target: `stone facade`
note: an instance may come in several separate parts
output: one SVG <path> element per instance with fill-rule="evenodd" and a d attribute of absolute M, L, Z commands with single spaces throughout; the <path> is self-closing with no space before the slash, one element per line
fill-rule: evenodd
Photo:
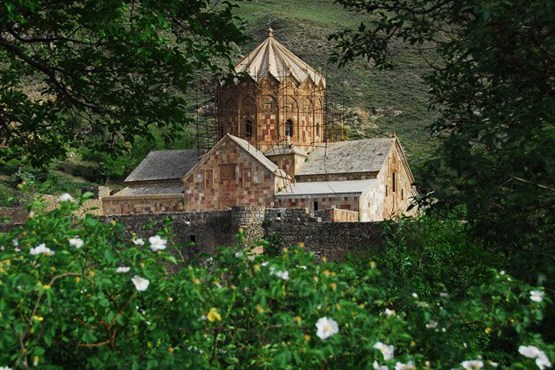
<path fill-rule="evenodd" d="M 219 138 L 223 137 L 228 133 L 246 140 L 258 149 L 264 151 L 286 141 L 307 151 L 315 144 L 324 141 L 324 104 L 326 88 L 324 78 L 273 38 L 273 33 L 269 29 L 268 38 L 241 61 L 236 67 L 237 72 L 247 74 L 239 81 L 225 83 L 220 86 L 217 94 L 218 106 Z"/>
<path fill-rule="evenodd" d="M 185 195 L 185 208 L 189 211 L 202 211 L 224 209 L 229 207 L 240 206 L 269 207 L 273 206 L 275 192 L 289 184 L 290 180 L 283 171 L 274 172 L 250 153 L 227 136 L 223 139 L 205 156 L 201 162 L 184 177 Z"/>
<path fill-rule="evenodd" d="M 305 208 L 310 211 L 327 210 L 335 209 L 336 208 L 344 210 L 348 210 L 356 212 L 360 212 L 360 196 L 351 194 L 328 194 L 324 195 L 305 196 L 297 198 L 278 198 L 276 205 L 277 207 L 296 208 Z M 358 222 L 358 216 L 356 220 Z"/>
<path fill-rule="evenodd" d="M 310 82 L 299 84 L 290 77 L 280 83 L 269 75 L 258 84 L 253 81 L 242 82 L 236 85 L 221 87 L 218 93 L 218 101 L 223 102 L 222 107 L 218 112 L 220 125 L 220 137 L 228 133 L 243 138 L 262 151 L 267 150 L 280 143 L 287 141 L 299 147 L 305 147 L 307 152 L 315 143 L 323 142 L 323 133 L 324 112 L 323 105 L 325 89 Z"/>
<path fill-rule="evenodd" d="M 129 196 L 108 197 L 103 198 L 102 205 L 105 214 L 110 215 L 137 214 L 150 214 L 185 211 L 185 200 L 182 194 L 169 195 L 161 194 L 157 194 L 155 195 Z"/>

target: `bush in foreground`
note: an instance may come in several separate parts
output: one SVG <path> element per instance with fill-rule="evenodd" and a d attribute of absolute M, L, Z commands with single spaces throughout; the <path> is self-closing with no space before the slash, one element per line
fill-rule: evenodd
<path fill-rule="evenodd" d="M 293 247 L 274 257 L 249 255 L 248 250 L 224 249 L 201 266 L 184 266 L 172 275 L 165 266 L 178 263 L 180 246 L 172 243 L 166 231 L 143 240 L 129 237 L 119 224 L 103 223 L 89 216 L 80 218 L 71 214 L 76 206 L 69 197 L 63 197 L 57 210 L 30 218 L 24 227 L 9 234 L 0 235 L 0 367 L 23 368 L 37 366 L 48 369 L 65 368 L 324 368 L 410 369 L 421 368 L 448 369 L 508 368 L 519 369 L 549 367 L 555 353 L 554 344 L 545 344 L 533 328 L 541 321 L 547 299 L 541 288 L 528 286 L 500 272 L 490 271 L 486 284 L 471 288 L 463 300 L 450 298 L 449 292 L 438 291 L 434 298 L 420 299 L 417 294 L 408 298 L 401 312 L 378 283 L 380 274 L 373 261 L 364 270 L 319 259 L 300 246 Z"/>

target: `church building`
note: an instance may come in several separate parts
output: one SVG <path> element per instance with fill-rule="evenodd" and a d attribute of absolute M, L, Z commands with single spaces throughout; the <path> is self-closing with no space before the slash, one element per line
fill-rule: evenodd
<path fill-rule="evenodd" d="M 335 141 L 334 131 L 325 125 L 325 106 L 326 82 L 324 77 L 277 41 L 270 29 L 265 40 L 236 65 L 237 80 L 220 83 L 217 93 L 218 142 L 207 152 L 201 155 L 195 150 L 152 151 L 125 180 L 126 188 L 109 197 L 103 198 L 103 210 L 106 215 L 156 213 L 190 211 L 200 212 L 226 209 L 237 206 L 250 206 L 272 208 L 302 207 L 333 221 L 379 221 L 406 213 L 412 197 L 416 195 L 413 176 L 398 138 L 382 138 L 351 141 Z"/>

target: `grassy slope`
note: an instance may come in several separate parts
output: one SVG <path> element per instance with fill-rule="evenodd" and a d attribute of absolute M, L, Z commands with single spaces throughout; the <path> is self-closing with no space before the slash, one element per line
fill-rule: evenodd
<path fill-rule="evenodd" d="M 351 129 L 351 138 L 381 136 L 395 134 L 399 136 L 414 165 L 417 166 L 433 147 L 434 143 L 430 138 L 427 128 L 432 122 L 435 116 L 427 110 L 427 90 L 422 81 L 422 75 L 427 71 L 426 62 L 419 52 L 404 45 L 395 45 L 396 67 L 389 71 L 380 71 L 372 69 L 370 64 L 364 61 L 358 61 L 342 69 L 327 62 L 332 50 L 332 43 L 326 40 L 329 34 L 347 28 L 356 28 L 364 18 L 359 14 L 347 11 L 330 0 L 260 0 L 240 3 L 239 15 L 245 19 L 247 33 L 252 36 L 252 41 L 245 45 L 241 45 L 241 50 L 246 53 L 265 38 L 267 28 L 272 27 L 277 40 L 316 69 L 321 68 L 327 77 L 329 100 L 346 107 L 346 111 L 358 111 L 363 123 L 355 123 Z M 381 111 L 391 112 L 396 111 L 398 115 L 380 114 Z"/>

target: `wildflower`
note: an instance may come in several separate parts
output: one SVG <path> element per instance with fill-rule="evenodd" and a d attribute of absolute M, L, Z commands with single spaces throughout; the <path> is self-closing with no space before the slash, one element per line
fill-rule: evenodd
<path fill-rule="evenodd" d="M 162 239 L 160 236 L 156 235 L 149 238 L 150 245 L 150 249 L 154 252 L 161 250 L 165 250 L 167 241 L 166 239 Z"/>
<path fill-rule="evenodd" d="M 431 320 L 424 326 L 429 329 L 433 329 L 437 327 L 438 323 L 435 321 Z"/>
<path fill-rule="evenodd" d="M 307 269 L 307 266 L 301 265 L 297 265 L 298 268 L 305 270 Z"/>
<path fill-rule="evenodd" d="M 207 320 L 207 316 L 203 314 L 199 319 L 199 321 L 206 321 Z"/>
<path fill-rule="evenodd" d="M 70 239 L 69 240 L 69 244 L 77 248 L 78 249 L 80 249 L 83 245 L 84 244 L 83 240 L 78 237 Z"/>
<path fill-rule="evenodd" d="M 542 370 L 548 367 L 551 367 L 551 363 L 543 351 L 534 346 L 520 346 L 518 350 L 520 354 L 528 358 L 535 359 L 536 365 Z"/>
<path fill-rule="evenodd" d="M 33 358 L 33 366 L 36 366 L 34 367 L 38 366 L 40 358 L 38 358 L 40 357 L 35 355 Z"/>
<path fill-rule="evenodd" d="M 379 341 L 372 347 L 379 350 L 382 354 L 384 356 L 384 360 L 390 360 L 394 355 L 394 346 L 390 345 L 387 345 Z"/>
<path fill-rule="evenodd" d="M 330 288 L 335 291 L 337 288 L 337 284 L 335 283 L 330 283 Z"/>
<path fill-rule="evenodd" d="M 372 269 L 376 269 L 377 265 L 375 261 L 370 261 L 370 268 Z"/>
<path fill-rule="evenodd" d="M 417 298 L 418 298 L 418 294 L 416 293 L 412 293 L 412 297 Z"/>
<path fill-rule="evenodd" d="M 446 292 L 441 292 L 440 295 L 441 298 L 448 298 L 449 296 L 450 295 Z"/>
<path fill-rule="evenodd" d="M 267 266 L 269 262 L 268 261 L 264 261 L 266 262 L 261 263 L 261 266 L 265 267 L 266 266 Z"/>
<path fill-rule="evenodd" d="M 544 293 L 545 292 L 534 290 L 533 289 L 530 293 L 530 300 L 534 301 L 535 302 L 541 302 L 543 301 Z"/>
<path fill-rule="evenodd" d="M 123 267 L 119 267 L 116 269 L 116 273 L 126 273 L 130 271 L 130 267 L 129 267 L 121 266 Z"/>
<path fill-rule="evenodd" d="M 61 202 L 73 202 L 74 200 L 74 199 L 69 193 L 65 193 L 60 196 L 59 195 L 58 201 Z"/>
<path fill-rule="evenodd" d="M 414 370 L 416 369 L 412 361 L 410 361 L 406 364 L 404 364 L 400 362 L 397 362 L 395 366 L 395 370 Z"/>
<path fill-rule="evenodd" d="M 144 291 L 148 288 L 149 284 L 150 283 L 148 279 L 140 277 L 141 276 L 136 275 L 131 279 L 133 283 L 138 291 Z"/>
<path fill-rule="evenodd" d="M 327 317 L 321 317 L 315 325 L 317 327 L 317 331 L 316 335 L 321 339 L 324 340 L 333 335 L 338 333 L 339 330 L 337 322 L 332 319 L 328 319 Z"/>
<path fill-rule="evenodd" d="M 138 239 L 133 239 L 132 243 L 133 242 L 136 246 L 144 246 L 145 244 L 144 240 L 141 238 L 136 238 Z"/>
<path fill-rule="evenodd" d="M 12 370 L 12 368 L 5 366 L 7 367 L 4 367 L 0 366 L 0 370 Z"/>
<path fill-rule="evenodd" d="M 481 369 L 483 366 L 484 365 L 482 361 L 478 360 L 471 360 L 469 361 L 463 361 L 461 364 L 462 367 L 466 370 L 468 370 Z"/>
<path fill-rule="evenodd" d="M 302 318 L 299 316 L 295 316 L 294 319 L 295 322 L 300 325 L 302 321 Z"/>
<path fill-rule="evenodd" d="M 236 252 L 235 255 L 236 258 L 240 258 L 243 257 L 244 253 L 243 255 L 243 252 L 239 251 L 240 252 Z"/>
<path fill-rule="evenodd" d="M 264 311 L 263 307 L 259 304 L 257 304 L 256 308 L 259 314 L 263 314 L 264 312 Z"/>
<path fill-rule="evenodd" d="M 387 317 L 394 315 L 395 315 L 395 310 L 391 310 L 387 308 L 386 308 L 384 312 L 386 316 L 389 316 Z"/>
<path fill-rule="evenodd" d="M 34 248 L 31 248 L 30 253 L 32 255 L 37 255 L 44 254 L 50 256 L 54 255 L 56 253 L 50 249 L 43 244 L 40 244 L 40 245 Z"/>
<path fill-rule="evenodd" d="M 14 238 L 12 241 L 12 245 L 15 247 L 19 246 L 19 244 L 18 239 Z"/>
<path fill-rule="evenodd" d="M 277 271 L 271 271 L 271 274 L 275 274 L 278 277 L 284 280 L 288 280 L 289 278 L 289 272 L 287 271 L 279 271 L 279 270 Z"/>
<path fill-rule="evenodd" d="M 387 366 L 383 365 L 378 365 L 380 364 L 376 361 L 374 361 L 373 364 L 373 369 L 376 370 L 389 370 Z"/>
<path fill-rule="evenodd" d="M 222 321 L 221 316 L 217 309 L 213 307 L 209 310 L 209 311 L 207 315 L 206 314 L 207 319 L 211 322 L 218 321 Z"/>
<path fill-rule="evenodd" d="M 41 322 L 45 319 L 41 316 L 33 315 L 32 318 L 33 321 Z"/>

